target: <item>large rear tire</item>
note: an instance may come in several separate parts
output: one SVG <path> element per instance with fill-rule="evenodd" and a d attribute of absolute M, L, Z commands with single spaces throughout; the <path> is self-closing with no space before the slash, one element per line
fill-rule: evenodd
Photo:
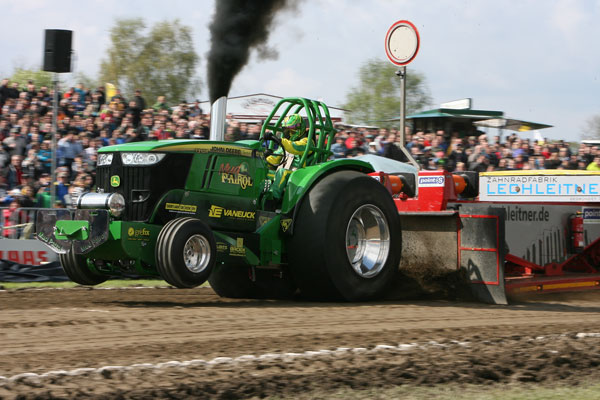
<path fill-rule="evenodd" d="M 215 266 L 214 270 L 208 280 L 215 293 L 221 297 L 232 298 L 267 299 L 290 299 L 294 296 L 296 289 L 290 275 L 278 270 L 258 268 L 254 268 L 244 265 L 219 264 Z"/>
<path fill-rule="evenodd" d="M 360 301 L 376 299 L 384 296 L 397 274 L 401 255 L 401 231 L 398 213 L 392 198 L 385 188 L 373 178 L 355 171 L 340 171 L 327 176 L 316 184 L 303 199 L 295 219 L 293 235 L 289 242 L 289 262 L 294 279 L 304 297 L 317 300 L 335 300 Z"/>
<path fill-rule="evenodd" d="M 108 277 L 91 270 L 87 264 L 87 259 L 81 255 L 75 254 L 71 247 L 71 250 L 65 254 L 60 254 L 59 257 L 61 265 L 65 273 L 70 280 L 80 285 L 93 286 L 105 282 L 108 278 Z"/>
<path fill-rule="evenodd" d="M 203 222 L 197 219 L 189 218 L 178 218 L 168 222 L 161 230 L 157 239 L 155 256 L 157 269 L 161 277 L 168 283 L 179 288 L 190 288 L 198 286 L 206 281 L 215 265 L 216 255 L 216 241 L 210 228 Z"/>

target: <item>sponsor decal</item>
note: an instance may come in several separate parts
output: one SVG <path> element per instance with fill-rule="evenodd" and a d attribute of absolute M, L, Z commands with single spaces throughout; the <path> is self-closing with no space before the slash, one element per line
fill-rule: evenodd
<path fill-rule="evenodd" d="M 586 201 L 595 202 L 600 200 L 600 177 L 593 175 L 558 175 L 550 176 L 536 175 L 532 176 L 526 175 L 516 176 L 480 176 L 480 200 L 488 201 L 501 198 L 503 201 L 515 199 L 525 202 L 558 201 Z"/>
<path fill-rule="evenodd" d="M 216 153 L 240 156 L 251 157 L 253 153 L 252 149 L 231 145 L 220 145 L 200 143 L 198 144 L 170 145 L 161 147 L 154 150 L 155 151 L 193 151 L 204 154 L 209 153 Z"/>
<path fill-rule="evenodd" d="M 261 215 L 258 219 L 258 226 L 261 227 L 265 225 L 267 223 L 272 219 L 270 216 Z"/>
<path fill-rule="evenodd" d="M 120 177 L 117 175 L 112 175 L 110 179 L 110 183 L 112 187 L 119 187 L 120 185 Z"/>
<path fill-rule="evenodd" d="M 505 207 L 505 221 L 511 221 L 538 222 L 545 222 L 549 221 L 550 217 L 550 212 L 543 207 L 536 209 L 523 209 L 519 206 L 509 206 L 511 205 Z"/>
<path fill-rule="evenodd" d="M 216 218 L 221 218 L 224 208 L 218 206 L 212 205 L 210 209 L 209 210 L 209 217 Z"/>
<path fill-rule="evenodd" d="M 102 244 L 105 239 L 103 241 L 103 237 L 92 237 L 90 240 L 85 242 L 81 245 L 80 250 L 81 252 L 85 252 L 89 250 L 97 247 L 101 244 Z"/>
<path fill-rule="evenodd" d="M 249 149 L 245 149 L 234 146 L 212 145 L 208 145 L 210 146 L 200 147 L 196 148 L 196 152 L 201 153 L 217 153 L 230 155 L 243 156 L 251 156 L 253 151 Z"/>
<path fill-rule="evenodd" d="M 243 238 L 236 238 L 236 244 L 234 247 L 233 244 L 230 248 L 230 255 L 233 256 L 237 256 L 244 257 L 246 252 L 244 245 Z"/>
<path fill-rule="evenodd" d="M 210 148 L 206 149 L 197 149 L 197 152 L 202 152 L 219 153 L 235 155 L 242 155 L 242 149 L 236 147 L 230 146 L 211 146 Z"/>
<path fill-rule="evenodd" d="M 287 232 L 290 227 L 292 223 L 292 219 L 290 218 L 286 219 L 282 219 L 281 222 L 281 227 L 283 232 Z"/>
<path fill-rule="evenodd" d="M 445 177 L 443 176 L 420 176 L 418 182 L 418 186 L 421 187 L 443 187 L 445 183 Z"/>
<path fill-rule="evenodd" d="M 225 183 L 237 185 L 244 189 L 247 187 L 253 187 L 253 181 L 249 174 L 249 167 L 247 163 L 244 162 L 239 165 L 235 166 L 228 163 L 220 165 L 219 169 L 219 173 L 221 177 L 221 183 Z"/>
<path fill-rule="evenodd" d="M 238 219 L 238 220 L 253 221 L 255 217 L 256 212 L 252 211 L 248 211 L 238 210 L 229 209 L 214 205 L 211 205 L 211 208 L 209 210 L 209 217 L 214 218 L 220 218 L 224 217 Z"/>
<path fill-rule="evenodd" d="M 46 263 L 50 261 L 46 251 L 16 250 L 12 250 L 4 251 L 0 250 L 0 259 L 9 261 L 24 265 L 41 265 L 42 263 Z"/>
<path fill-rule="evenodd" d="M 49 246 L 54 250 L 58 252 L 64 251 L 63 250 L 62 246 L 52 238 L 47 236 L 42 232 L 38 232 L 36 235 L 39 240 L 45 243 Z"/>
<path fill-rule="evenodd" d="M 582 207 L 583 222 L 586 224 L 600 224 L 600 207 Z"/>
<path fill-rule="evenodd" d="M 177 212 L 182 213 L 195 214 L 197 210 L 197 206 L 193 205 L 180 204 L 176 203 L 166 203 L 165 205 L 165 209 L 171 212 Z"/>
<path fill-rule="evenodd" d="M 150 232 L 147 228 L 142 228 L 136 229 L 132 227 L 129 227 L 127 232 L 128 238 L 128 240 L 148 240 L 150 236 Z"/>
<path fill-rule="evenodd" d="M 227 243 L 221 242 L 217 242 L 216 246 L 218 254 L 219 253 L 226 253 L 229 247 Z"/>

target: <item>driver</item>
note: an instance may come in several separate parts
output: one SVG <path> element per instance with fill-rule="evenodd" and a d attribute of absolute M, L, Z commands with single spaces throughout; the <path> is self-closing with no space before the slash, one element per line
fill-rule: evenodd
<path fill-rule="evenodd" d="M 292 114 L 285 117 L 284 121 L 282 122 L 283 136 L 281 140 L 282 145 L 286 152 L 296 156 L 301 156 L 305 151 L 308 141 L 306 126 L 304 119 L 298 114 Z M 277 149 L 275 154 L 267 157 L 268 163 L 272 166 L 280 165 L 282 160 L 283 154 L 281 149 Z"/>
<path fill-rule="evenodd" d="M 280 146 L 273 155 L 268 156 L 266 160 L 270 167 L 277 170 L 273 176 L 272 193 L 276 199 L 281 199 L 287 179 L 292 170 L 288 169 L 291 166 L 297 168 L 301 166 L 296 164 L 298 164 L 301 156 L 303 155 L 308 144 L 307 130 L 305 120 L 298 114 L 291 114 L 285 117 L 282 123 L 283 133 L 281 140 L 281 144 L 285 152 L 293 155 L 292 163 L 286 163 L 282 169 L 277 167 L 282 165 L 283 151 Z M 267 138 L 272 137 L 274 133 L 268 133 Z"/>

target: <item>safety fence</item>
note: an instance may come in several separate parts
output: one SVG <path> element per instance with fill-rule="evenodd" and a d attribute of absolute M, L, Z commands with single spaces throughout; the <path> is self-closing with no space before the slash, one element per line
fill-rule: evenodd
<path fill-rule="evenodd" d="M 0 238 L 5 239 L 19 239 L 24 240 L 35 239 L 35 221 L 37 217 L 37 213 L 41 210 L 48 210 L 44 208 L 20 208 L 2 207 L 0 210 Z"/>
<path fill-rule="evenodd" d="M 35 223 L 38 212 L 45 208 L 20 208 L 2 207 L 0 211 L 0 282 L 24 282 L 47 281 L 63 281 L 68 280 L 59 264 L 57 254 L 41 242 L 35 239 Z"/>

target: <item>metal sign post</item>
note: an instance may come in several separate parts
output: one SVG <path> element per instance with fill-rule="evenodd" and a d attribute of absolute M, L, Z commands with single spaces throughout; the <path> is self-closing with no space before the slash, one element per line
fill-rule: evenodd
<path fill-rule="evenodd" d="M 53 96 L 53 106 L 52 129 L 52 149 L 51 172 L 51 207 L 55 207 L 57 185 L 56 178 L 57 154 L 57 128 L 58 106 L 58 73 L 54 73 L 53 80 L 53 87 L 54 91 Z"/>
<path fill-rule="evenodd" d="M 406 65 L 413 60 L 418 52 L 420 41 L 418 32 L 415 26 L 411 22 L 404 20 L 400 20 L 393 24 L 387 32 L 385 40 L 385 48 L 387 57 L 392 63 L 401 67 L 395 74 L 401 78 L 400 136 L 400 148 L 412 165 L 419 169 L 419 165 L 406 148 L 405 145 L 405 122 L 406 100 Z"/>

